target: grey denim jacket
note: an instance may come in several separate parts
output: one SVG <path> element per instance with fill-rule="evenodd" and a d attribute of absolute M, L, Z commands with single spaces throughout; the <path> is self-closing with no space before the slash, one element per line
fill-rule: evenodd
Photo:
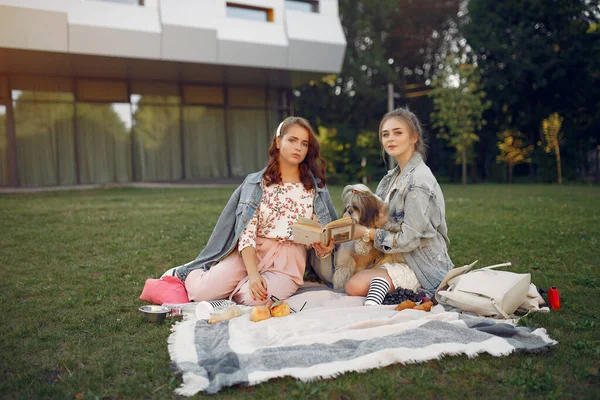
<path fill-rule="evenodd" d="M 429 168 L 424 162 L 420 154 L 415 152 L 401 173 L 398 166 L 388 172 L 377 187 L 376 194 L 384 198 L 399 172 L 398 185 L 389 196 L 389 223 L 381 229 L 376 230 L 374 241 L 374 247 L 385 253 L 402 253 L 406 263 L 413 270 L 421 285 L 423 290 L 430 294 L 435 291 L 449 270 L 453 268 L 453 264 L 448 254 L 449 241 L 445 216 L 445 202 L 440 186 Z"/>
<path fill-rule="evenodd" d="M 240 235 L 253 216 L 260 204 L 263 192 L 262 185 L 262 179 L 266 168 L 258 172 L 248 175 L 243 182 L 233 193 L 221 214 L 205 247 L 194 260 L 177 268 L 175 273 L 183 282 L 190 272 L 197 269 L 208 270 L 228 255 L 236 248 Z M 338 218 L 329 193 L 327 187 L 319 188 L 314 177 L 316 191 L 313 208 L 320 221 L 324 225 Z M 329 284 L 333 273 L 333 255 L 322 259 L 317 258 L 312 248 L 307 258 L 307 267 L 312 267 L 319 277 Z"/>

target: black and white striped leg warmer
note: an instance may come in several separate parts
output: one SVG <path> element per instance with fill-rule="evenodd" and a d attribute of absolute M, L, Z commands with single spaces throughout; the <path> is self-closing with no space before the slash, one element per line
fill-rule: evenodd
<path fill-rule="evenodd" d="M 364 304 L 366 306 L 377 305 L 381 305 L 383 301 L 385 296 L 389 292 L 390 286 L 386 279 L 380 277 L 376 277 L 371 280 L 369 289 L 366 300 Z"/>

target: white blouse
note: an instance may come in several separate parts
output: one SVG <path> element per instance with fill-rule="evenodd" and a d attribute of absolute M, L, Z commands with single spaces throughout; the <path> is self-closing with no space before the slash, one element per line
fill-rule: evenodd
<path fill-rule="evenodd" d="M 240 252 L 245 248 L 250 246 L 256 248 L 255 238 L 259 237 L 280 240 L 293 240 L 292 233 L 292 225 L 298 221 L 299 217 L 314 218 L 313 204 L 315 193 L 314 189 L 306 190 L 302 183 L 285 183 L 268 186 L 263 184 L 263 193 L 260 205 L 239 238 L 238 251 Z"/>

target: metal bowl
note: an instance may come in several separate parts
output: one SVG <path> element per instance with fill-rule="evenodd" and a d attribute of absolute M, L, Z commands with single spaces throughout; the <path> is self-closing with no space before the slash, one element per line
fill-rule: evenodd
<path fill-rule="evenodd" d="M 146 305 L 139 308 L 139 309 L 144 315 L 145 320 L 158 323 L 164 321 L 167 315 L 171 311 L 168 307 L 156 305 Z"/>

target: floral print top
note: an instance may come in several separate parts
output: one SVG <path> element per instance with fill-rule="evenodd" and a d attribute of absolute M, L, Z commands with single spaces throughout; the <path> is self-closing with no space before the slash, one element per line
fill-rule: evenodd
<path fill-rule="evenodd" d="M 292 225 L 301 217 L 316 219 L 316 215 L 313 211 L 313 205 L 315 193 L 314 189 L 306 190 L 302 183 L 283 183 L 269 186 L 263 185 L 263 195 L 258 209 L 243 231 L 239 239 L 238 249 L 239 253 L 245 248 L 250 246 L 256 248 L 255 238 L 259 237 L 280 240 L 292 240 Z"/>

